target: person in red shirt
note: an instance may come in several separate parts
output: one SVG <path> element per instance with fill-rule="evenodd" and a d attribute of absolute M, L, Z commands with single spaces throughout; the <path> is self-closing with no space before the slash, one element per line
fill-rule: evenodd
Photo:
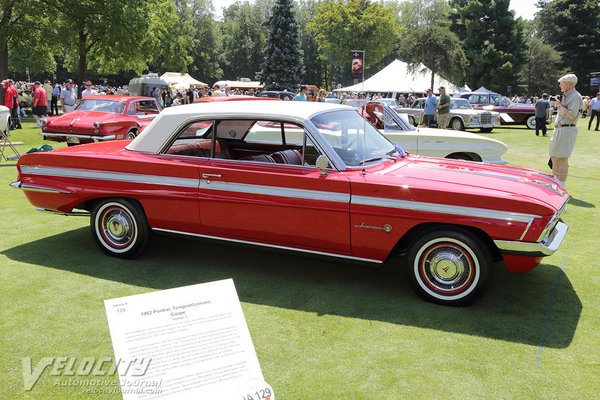
<path fill-rule="evenodd" d="M 4 99 L 4 105 L 10 109 L 11 116 L 10 121 L 10 125 L 9 129 L 20 129 L 21 127 L 20 121 L 18 117 L 17 111 L 18 111 L 17 105 L 18 97 L 17 91 L 11 79 L 7 79 L 4 83 L 5 92 Z"/>
<path fill-rule="evenodd" d="M 40 117 L 47 116 L 47 94 L 45 89 L 44 89 L 39 81 L 35 81 L 35 88 L 32 105 L 32 113 L 34 117 L 36 123 L 36 127 L 41 127 Z"/>

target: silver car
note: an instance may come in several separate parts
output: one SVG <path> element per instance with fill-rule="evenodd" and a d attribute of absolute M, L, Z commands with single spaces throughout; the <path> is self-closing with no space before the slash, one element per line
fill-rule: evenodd
<path fill-rule="evenodd" d="M 498 112 L 483 110 L 477 110 L 473 108 L 467 99 L 459 98 L 451 98 L 451 106 L 450 111 L 451 117 L 448 127 L 443 127 L 455 130 L 476 129 L 480 129 L 481 132 L 488 133 L 492 131 L 494 127 L 500 127 L 501 118 Z M 415 126 L 421 125 L 423 118 L 423 114 L 426 98 L 420 98 L 413 102 L 412 107 L 399 108 L 395 108 L 395 111 L 400 114 L 407 114 L 409 122 Z"/>

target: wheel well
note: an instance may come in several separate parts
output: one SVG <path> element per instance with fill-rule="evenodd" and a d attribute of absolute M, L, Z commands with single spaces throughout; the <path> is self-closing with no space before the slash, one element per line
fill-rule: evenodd
<path fill-rule="evenodd" d="M 145 216 L 145 210 L 141 202 L 134 198 L 126 197 L 122 197 L 109 196 L 105 197 L 100 197 L 88 200 L 73 208 L 81 209 L 85 210 L 91 213 L 97 203 L 104 200 L 115 198 L 127 200 L 136 204 L 141 208 Z"/>
<path fill-rule="evenodd" d="M 456 230 L 462 232 L 478 239 L 488 248 L 493 259 L 500 260 L 501 256 L 491 237 L 481 229 L 469 226 L 455 224 L 435 223 L 423 223 L 413 227 L 401 237 L 392 250 L 391 254 L 396 255 L 404 255 L 407 251 L 410 244 L 412 242 L 417 238 L 432 231 L 439 230 Z"/>
<path fill-rule="evenodd" d="M 482 161 L 481 157 L 478 154 L 474 153 L 462 152 L 458 152 L 456 153 L 452 153 L 446 156 L 446 158 L 453 159 L 461 159 L 465 160 L 481 162 Z"/>

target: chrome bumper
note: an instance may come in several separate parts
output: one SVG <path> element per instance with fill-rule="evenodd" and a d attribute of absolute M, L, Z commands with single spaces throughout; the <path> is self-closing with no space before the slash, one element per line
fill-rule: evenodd
<path fill-rule="evenodd" d="M 69 137 L 74 138 L 93 140 L 95 142 L 99 141 L 114 140 L 116 139 L 116 135 L 101 136 L 87 135 L 78 134 L 64 133 L 54 133 L 40 132 L 39 134 L 42 136 L 65 138 L 65 139 Z"/>
<path fill-rule="evenodd" d="M 560 246 L 568 230 L 568 226 L 562 222 L 558 222 L 553 231 L 545 241 L 533 243 L 529 242 L 494 240 L 494 242 L 502 254 L 503 253 L 539 257 L 551 256 Z"/>

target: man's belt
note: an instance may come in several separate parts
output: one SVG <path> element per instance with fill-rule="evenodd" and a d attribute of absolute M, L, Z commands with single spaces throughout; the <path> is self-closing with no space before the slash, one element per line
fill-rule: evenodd
<path fill-rule="evenodd" d="M 556 127 L 574 127 L 577 125 L 575 124 L 557 124 Z"/>

